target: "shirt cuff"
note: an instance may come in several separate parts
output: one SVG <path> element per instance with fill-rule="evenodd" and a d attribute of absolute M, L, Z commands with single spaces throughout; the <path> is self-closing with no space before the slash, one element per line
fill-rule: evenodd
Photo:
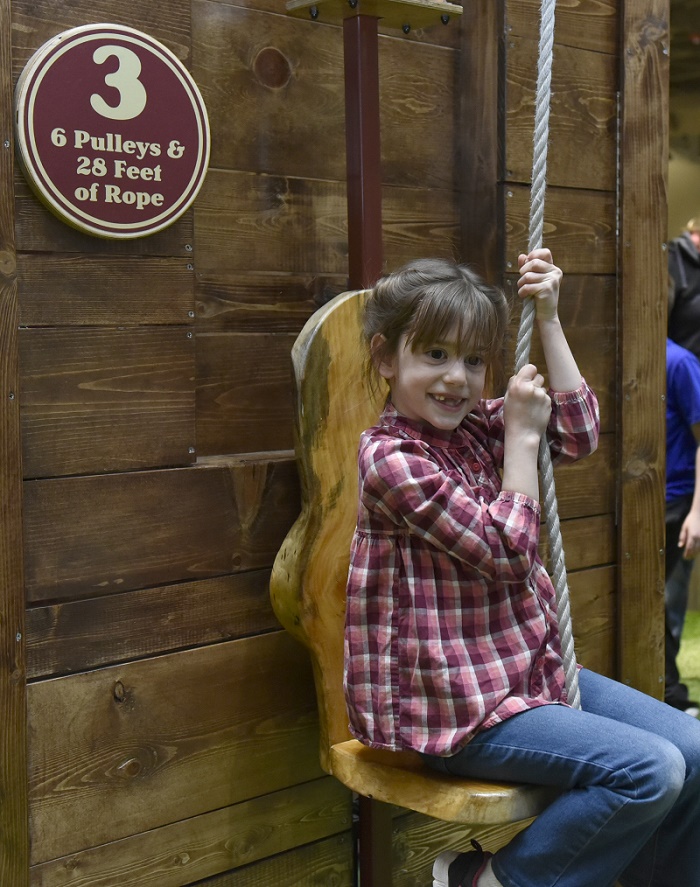
<path fill-rule="evenodd" d="M 498 500 L 522 506 L 532 511 L 535 515 L 539 516 L 541 510 L 541 506 L 539 501 L 531 498 L 525 494 L 513 491 L 501 491 L 496 499 Z"/>
<path fill-rule="evenodd" d="M 549 396 L 558 404 L 574 403 L 582 401 L 586 399 L 588 388 L 586 381 L 582 377 L 582 383 L 578 388 L 571 391 L 562 392 L 556 391 L 550 388 L 548 391 Z"/>

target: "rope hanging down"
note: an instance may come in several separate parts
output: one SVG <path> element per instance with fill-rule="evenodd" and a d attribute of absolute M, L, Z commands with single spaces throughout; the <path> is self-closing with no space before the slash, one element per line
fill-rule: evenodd
<path fill-rule="evenodd" d="M 534 130 L 532 183 L 531 187 L 528 252 L 541 247 L 543 238 L 544 209 L 551 87 L 551 75 L 553 51 L 555 0 L 541 0 L 540 30 Z M 551 454 L 543 436 L 539 449 L 539 463 L 542 481 L 543 512 L 550 542 L 550 556 L 553 581 L 556 593 L 557 609 L 568 700 L 576 709 L 581 707 L 572 629 L 568 587 L 554 481 Z M 528 363 L 535 316 L 534 299 L 528 298 L 523 306 L 515 351 L 515 373 Z"/>

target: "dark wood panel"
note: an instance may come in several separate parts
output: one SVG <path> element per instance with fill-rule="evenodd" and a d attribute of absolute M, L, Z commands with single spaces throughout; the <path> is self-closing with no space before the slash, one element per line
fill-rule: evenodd
<path fill-rule="evenodd" d="M 18 274 L 20 291 L 20 324 L 24 326 L 76 326 L 153 324 L 194 324 L 194 289 L 195 277 L 192 264 L 181 258 L 118 258 L 82 256 L 65 256 L 54 254 L 22 254 L 18 256 Z"/>
<path fill-rule="evenodd" d="M 0 114 L 4 132 L 5 148 L 0 147 L 0 300 L 0 486 L 2 493 L 0 521 L 0 795 L 0 883 L 20 887 L 28 884 L 29 840 L 27 809 L 26 749 L 27 739 L 25 673 L 24 608 L 21 590 L 23 583 L 22 520 L 22 475 L 19 398 L 18 321 L 19 314 L 16 269 L 16 257 L 12 192 L 14 156 L 11 144 L 13 123 L 11 23 L 11 2 L 4 0 L 0 4 Z"/>
<path fill-rule="evenodd" d="M 663 693 L 664 663 L 664 541 L 665 444 L 664 423 L 666 306 L 664 297 L 668 282 L 667 255 L 663 248 L 667 233 L 666 161 L 668 156 L 668 0 L 649 0 L 643 4 L 627 2 L 621 4 L 622 42 L 620 53 L 625 62 L 622 89 L 620 231 L 619 275 L 620 279 L 619 402 L 620 437 L 618 471 L 620 490 L 619 530 L 620 572 L 618 580 L 618 601 L 620 644 L 620 679 L 654 696 Z"/>
<path fill-rule="evenodd" d="M 327 275 L 347 274 L 347 209 L 344 183 L 328 182 L 211 170 L 199 196 L 195 220 L 198 253 L 196 265 L 198 273 L 214 276 L 258 271 L 304 273 Z M 457 195 L 449 191 L 385 186 L 383 190 L 383 227 L 385 266 L 391 268 L 422 255 L 455 256 L 459 237 Z"/>
<path fill-rule="evenodd" d="M 615 438 L 614 434 L 605 434 L 600 437 L 599 446 L 595 453 L 580 461 L 572 464 L 555 468 L 554 474 L 556 485 L 559 515 L 562 520 L 570 518 L 615 513 L 615 477 L 616 459 Z"/>
<path fill-rule="evenodd" d="M 202 455 L 291 449 L 293 445 L 293 431 L 291 349 L 296 336 L 280 334 L 272 335 L 250 332 L 245 334 L 223 333 L 206 333 L 197 335 L 197 407 L 196 411 L 198 451 Z"/>
<path fill-rule="evenodd" d="M 458 55 L 456 51 L 402 40 L 380 41 L 379 60 L 382 159 L 381 169 L 382 181 L 390 185 L 457 190 L 459 169 L 457 159 L 455 133 L 457 122 L 455 118 L 455 102 Z"/>
<path fill-rule="evenodd" d="M 350 793 L 335 779 L 327 777 L 190 819 L 35 866 L 30 870 L 32 887 L 122 887 L 126 884 L 176 887 L 197 882 L 204 878 L 337 834 L 347 834 L 350 827 Z"/>
<path fill-rule="evenodd" d="M 180 328 L 101 329 L 33 329 L 21 331 L 20 339 L 23 463 L 25 477 L 42 477 L 188 464 L 195 460 L 195 364 L 193 332 Z"/>
<path fill-rule="evenodd" d="M 503 280 L 503 246 L 504 236 L 503 204 L 498 186 L 502 164 L 502 77 L 503 3 L 490 0 L 472 0 L 464 6 L 461 27 L 459 76 L 457 81 L 460 123 L 457 134 L 461 173 L 460 188 L 461 259 L 472 262 L 476 271 L 494 285 Z"/>
<path fill-rule="evenodd" d="M 561 528 L 566 567 L 567 571 L 580 570 L 587 568 L 613 564 L 616 559 L 616 530 L 613 513 L 583 518 L 576 518 L 562 521 Z M 546 566 L 548 562 L 549 544 L 546 527 L 542 525 L 540 533 L 540 541 L 539 552 Z M 27 616 L 31 620 L 31 610 Z"/>
<path fill-rule="evenodd" d="M 556 262 L 567 274 L 598 274 L 615 275 L 617 265 L 616 202 L 614 193 L 551 187 L 547 192 L 544 223 L 543 244 L 551 249 Z M 527 251 L 530 191 L 528 187 L 512 184 L 503 187 L 506 218 L 506 271 L 517 269 L 517 255 Z"/>
<path fill-rule="evenodd" d="M 354 887 L 352 839 L 350 835 L 340 835 L 269 858 L 199 882 L 198 887 L 268 887 L 273 884 L 277 887 L 331 887 Z"/>
<path fill-rule="evenodd" d="M 610 54 L 616 54 L 618 50 L 619 16 L 619 3 L 615 0 L 567 0 L 567 2 L 557 4 L 555 15 L 555 53 L 558 53 L 559 45 L 574 46 Z M 509 35 L 521 35 L 538 39 L 541 0 L 506 0 L 506 27 Z"/>
<path fill-rule="evenodd" d="M 196 300 L 197 326 L 198 331 L 225 330 L 240 332 L 299 332 L 310 315 L 336 295 L 347 290 L 348 283 L 347 274 L 334 276 L 265 273 L 251 274 L 241 273 L 197 274 Z"/>
<path fill-rule="evenodd" d="M 108 256 L 179 256 L 189 263 L 193 257 L 193 209 L 188 211 L 170 226 L 152 235 L 131 240 L 110 240 L 89 235 L 69 226 L 48 210 L 30 190 L 28 185 L 23 179 L 15 177 L 15 199 L 17 248 L 23 251 L 74 253 Z"/>
<path fill-rule="evenodd" d="M 295 462 L 291 458 L 264 458 L 220 465 L 98 476 L 24 481 L 26 600 L 34 604 L 91 597 L 181 581 L 188 581 L 269 567 L 299 511 L 299 489 Z"/>
<path fill-rule="evenodd" d="M 549 123 L 550 136 L 547 157 L 547 185 L 615 191 L 617 169 L 616 146 L 618 61 L 614 56 L 590 50 L 557 45 L 552 70 L 552 94 Z M 530 182 L 532 173 L 535 96 L 537 77 L 537 41 L 509 35 L 506 44 L 505 121 L 507 136 L 505 143 L 505 178 L 512 181 Z"/>
<path fill-rule="evenodd" d="M 577 660 L 580 664 L 608 677 L 615 678 L 617 670 L 616 660 L 618 643 L 616 601 L 616 565 L 611 565 L 594 569 L 575 572 L 568 575 L 573 631 Z"/>
<path fill-rule="evenodd" d="M 383 190 L 383 208 L 384 270 L 391 270 L 420 256 L 435 256 L 453 258 L 459 254 L 460 233 L 459 228 L 458 194 L 451 191 L 414 189 L 386 186 Z"/>
<path fill-rule="evenodd" d="M 12 0 L 12 42 L 14 77 L 18 76 L 31 55 L 45 42 L 64 30 L 91 22 L 107 22 L 126 25 L 143 31 L 168 46 L 182 62 L 188 63 L 190 51 L 190 4 L 174 0 L 163 0 L 156 5 L 144 4 L 125 4 L 119 0 L 77 0 L 68 4 L 60 0 Z"/>
<path fill-rule="evenodd" d="M 306 651 L 284 631 L 31 684 L 28 688 L 29 762 L 28 770 L 33 864 L 129 836 L 321 777 L 318 759 L 318 732 L 314 683 Z"/>
<path fill-rule="evenodd" d="M 321 27 L 282 15 L 271 15 L 239 6 L 201 0 L 193 0 L 193 75 L 201 89 L 208 110 L 212 132 L 211 166 L 216 168 L 345 181 L 345 162 L 343 51 L 342 30 L 335 28 Z M 319 125 L 321 121 L 323 136 L 319 140 Z"/>
<path fill-rule="evenodd" d="M 347 209 L 344 183 L 251 174 L 210 169 L 197 201 L 195 220 L 196 241 L 198 245 L 196 267 L 198 273 L 215 274 L 247 273 L 260 271 L 329 274 L 347 274 Z"/>
<path fill-rule="evenodd" d="M 26 616 L 27 676 L 31 679 L 85 671 L 101 666 L 247 636 L 277 629 L 279 625 L 272 611 L 269 592 L 269 568 L 189 583 L 183 583 L 28 609 Z M 142 626 L 148 630 L 135 630 L 135 626 Z"/>

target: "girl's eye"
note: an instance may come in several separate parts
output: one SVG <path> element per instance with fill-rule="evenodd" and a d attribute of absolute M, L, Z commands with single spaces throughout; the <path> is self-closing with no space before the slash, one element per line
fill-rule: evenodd
<path fill-rule="evenodd" d="M 427 353 L 430 358 L 437 361 L 442 360 L 446 357 L 446 352 L 444 349 L 434 348 L 428 351 Z"/>
<path fill-rule="evenodd" d="M 473 367 L 477 367 L 481 365 L 483 361 L 482 357 L 478 355 L 471 355 L 466 358 L 465 361 L 467 365 Z"/>

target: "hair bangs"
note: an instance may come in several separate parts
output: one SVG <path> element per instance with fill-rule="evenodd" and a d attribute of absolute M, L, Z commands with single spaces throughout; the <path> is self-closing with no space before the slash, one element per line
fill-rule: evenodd
<path fill-rule="evenodd" d="M 407 341 L 414 352 L 441 342 L 447 342 L 456 334 L 456 345 L 463 352 L 474 352 L 490 362 L 499 353 L 502 346 L 502 325 L 496 309 L 491 300 L 475 286 L 466 288 L 461 280 L 427 286 L 407 331 Z"/>

